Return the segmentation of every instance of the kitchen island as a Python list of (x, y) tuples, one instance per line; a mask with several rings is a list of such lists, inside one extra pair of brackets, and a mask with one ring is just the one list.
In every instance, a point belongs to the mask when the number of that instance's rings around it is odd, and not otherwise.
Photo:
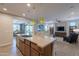
[(53, 47), (55, 39), (56, 38), (45, 36), (41, 37), (41, 36), (36, 35), (32, 37), (25, 37), (21, 34), (18, 34), (16, 38), (16, 45), (21, 52), (23, 56), (52, 56), (53, 54)]

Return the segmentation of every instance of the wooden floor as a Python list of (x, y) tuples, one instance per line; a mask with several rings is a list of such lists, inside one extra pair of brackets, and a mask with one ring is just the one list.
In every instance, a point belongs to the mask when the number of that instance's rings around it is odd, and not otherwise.
[(12, 45), (8, 45), (6, 46), (0, 47), (0, 56), (22, 56), (22, 55), (16, 46), (16, 40), (14, 38), (13, 41)]

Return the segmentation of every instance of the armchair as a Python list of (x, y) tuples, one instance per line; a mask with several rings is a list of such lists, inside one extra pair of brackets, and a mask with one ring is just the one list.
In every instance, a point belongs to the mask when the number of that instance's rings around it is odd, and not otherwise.
[(69, 36), (68, 37), (64, 37), (63, 40), (64, 41), (71, 43), (76, 43), (78, 38), (78, 34), (74, 33), (76, 32), (71, 32)]

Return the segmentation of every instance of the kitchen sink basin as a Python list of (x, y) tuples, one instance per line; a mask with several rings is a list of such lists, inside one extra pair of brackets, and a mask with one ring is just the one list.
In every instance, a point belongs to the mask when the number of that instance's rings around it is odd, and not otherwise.
[(20, 35), (23, 37), (33, 37), (30, 35)]

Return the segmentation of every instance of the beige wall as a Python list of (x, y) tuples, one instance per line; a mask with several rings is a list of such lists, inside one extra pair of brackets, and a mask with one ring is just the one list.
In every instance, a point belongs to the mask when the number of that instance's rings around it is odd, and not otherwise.
[(12, 27), (12, 19), (14, 19), (10, 16), (4, 14), (0, 14), (0, 46), (6, 45), (11, 43), (12, 41), (13, 34), (11, 33), (13, 32)]

